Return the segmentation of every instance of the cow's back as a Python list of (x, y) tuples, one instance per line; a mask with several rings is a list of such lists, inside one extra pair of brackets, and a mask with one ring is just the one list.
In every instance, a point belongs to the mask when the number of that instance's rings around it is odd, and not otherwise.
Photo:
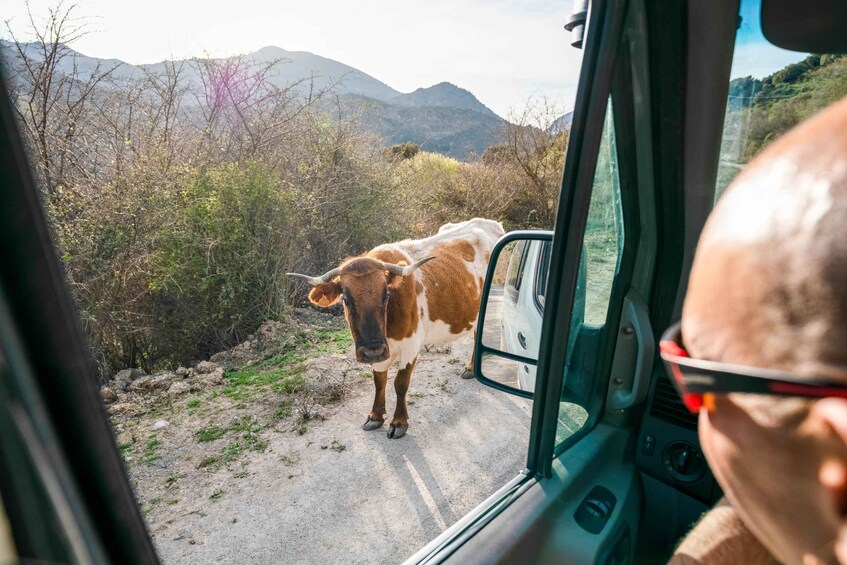
[(418, 280), (422, 283), (419, 304), (423, 334), (421, 342), (425, 344), (449, 342), (474, 329), (476, 325), (481, 292), (492, 248), (504, 232), (501, 223), (490, 220), (476, 218), (462, 223), (444, 224), (434, 236), (419, 240), (406, 240), (390, 246), (403, 250), (413, 261), (430, 255), (437, 258), (420, 268)]

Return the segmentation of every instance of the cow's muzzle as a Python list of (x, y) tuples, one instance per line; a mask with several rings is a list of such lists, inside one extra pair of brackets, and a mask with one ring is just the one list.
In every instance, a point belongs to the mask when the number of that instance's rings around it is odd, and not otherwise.
[(386, 343), (380, 344), (373, 344), (366, 346), (357, 346), (356, 351), (357, 361), (365, 363), (377, 363), (386, 360), (389, 354), (389, 349)]

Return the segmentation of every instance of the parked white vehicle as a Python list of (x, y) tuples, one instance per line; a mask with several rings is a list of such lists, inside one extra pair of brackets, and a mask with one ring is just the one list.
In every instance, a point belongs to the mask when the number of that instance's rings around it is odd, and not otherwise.
[[(537, 360), (538, 355), (549, 265), (551, 241), (533, 241), (519, 241), (511, 255), (503, 291), (503, 307), (501, 319), (501, 350)], [(517, 384), (521, 390), (532, 392), (535, 388), (536, 366), (517, 362)]]

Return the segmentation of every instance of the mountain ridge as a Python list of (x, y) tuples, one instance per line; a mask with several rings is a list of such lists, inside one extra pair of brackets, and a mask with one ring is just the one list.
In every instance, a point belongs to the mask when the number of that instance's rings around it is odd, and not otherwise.
[[(480, 101), (469, 91), (457, 85), (444, 81), (406, 93), (401, 92), (376, 78), (347, 64), (307, 51), (290, 51), (270, 45), (247, 54), (211, 59), (217, 61), (240, 58), (246, 62), (261, 65), (273, 64), (273, 72), (267, 78), (276, 87), (327, 90), (347, 99), (348, 104), (358, 100), (367, 107), (363, 113), (364, 121), (369, 129), (383, 138), (387, 145), (406, 142), (416, 143), (425, 149), (463, 160), (480, 156), (485, 148), (498, 142), (499, 132), (507, 122)], [(59, 68), (60, 72), (70, 73), (74, 67), (84, 75), (112, 68), (115, 78), (130, 79), (142, 78), (149, 73), (162, 73), (170, 63), (186, 63), (183, 80), (200, 81), (200, 72), (191, 62), (201, 62), (203, 58), (171, 60), (136, 65), (116, 59), (93, 58), (66, 46), (69, 52)], [(21, 59), (13, 42), (0, 39), (0, 56), (8, 60)], [(26, 57), (38, 59), (40, 47), (37, 43), (20, 43)]]

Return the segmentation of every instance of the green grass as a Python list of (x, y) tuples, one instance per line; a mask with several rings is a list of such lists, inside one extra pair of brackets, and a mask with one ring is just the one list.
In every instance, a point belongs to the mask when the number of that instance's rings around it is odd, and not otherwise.
[(290, 395), (300, 391), (303, 385), (303, 379), (302, 374), (298, 372), (296, 374), (289, 376), (282, 380), (274, 384), (271, 388), (275, 393)]
[(175, 474), (171, 475), (165, 479), (165, 487), (169, 489), (176, 487), (178, 487), (178, 481), (187, 476), (181, 473), (179, 474)]
[(147, 443), (145, 445), (145, 449), (141, 459), (142, 463), (149, 463), (161, 459), (161, 456), (156, 452), (161, 443), (157, 438), (157, 434), (149, 434)]
[(222, 457), (225, 462), (233, 461), (237, 458), (242, 454), (244, 449), (240, 442), (236, 441), (227, 445), (223, 452)]
[(212, 493), (209, 498), (214, 501), (216, 501), (220, 499), (223, 495), (225, 491), (221, 489), (215, 489)]
[(215, 467), (220, 463), (221, 457), (217, 455), (209, 456), (203, 458), (197, 466), (198, 469), (213, 467)]
[(214, 441), (221, 438), (228, 431), (227, 428), (223, 428), (216, 426), (208, 426), (210, 427), (202, 428), (194, 433), (195, 437), (199, 443)]
[(277, 421), (291, 416), (293, 411), (293, 402), (289, 399), (284, 399), (277, 409), (273, 412), (272, 417), (273, 421)]

